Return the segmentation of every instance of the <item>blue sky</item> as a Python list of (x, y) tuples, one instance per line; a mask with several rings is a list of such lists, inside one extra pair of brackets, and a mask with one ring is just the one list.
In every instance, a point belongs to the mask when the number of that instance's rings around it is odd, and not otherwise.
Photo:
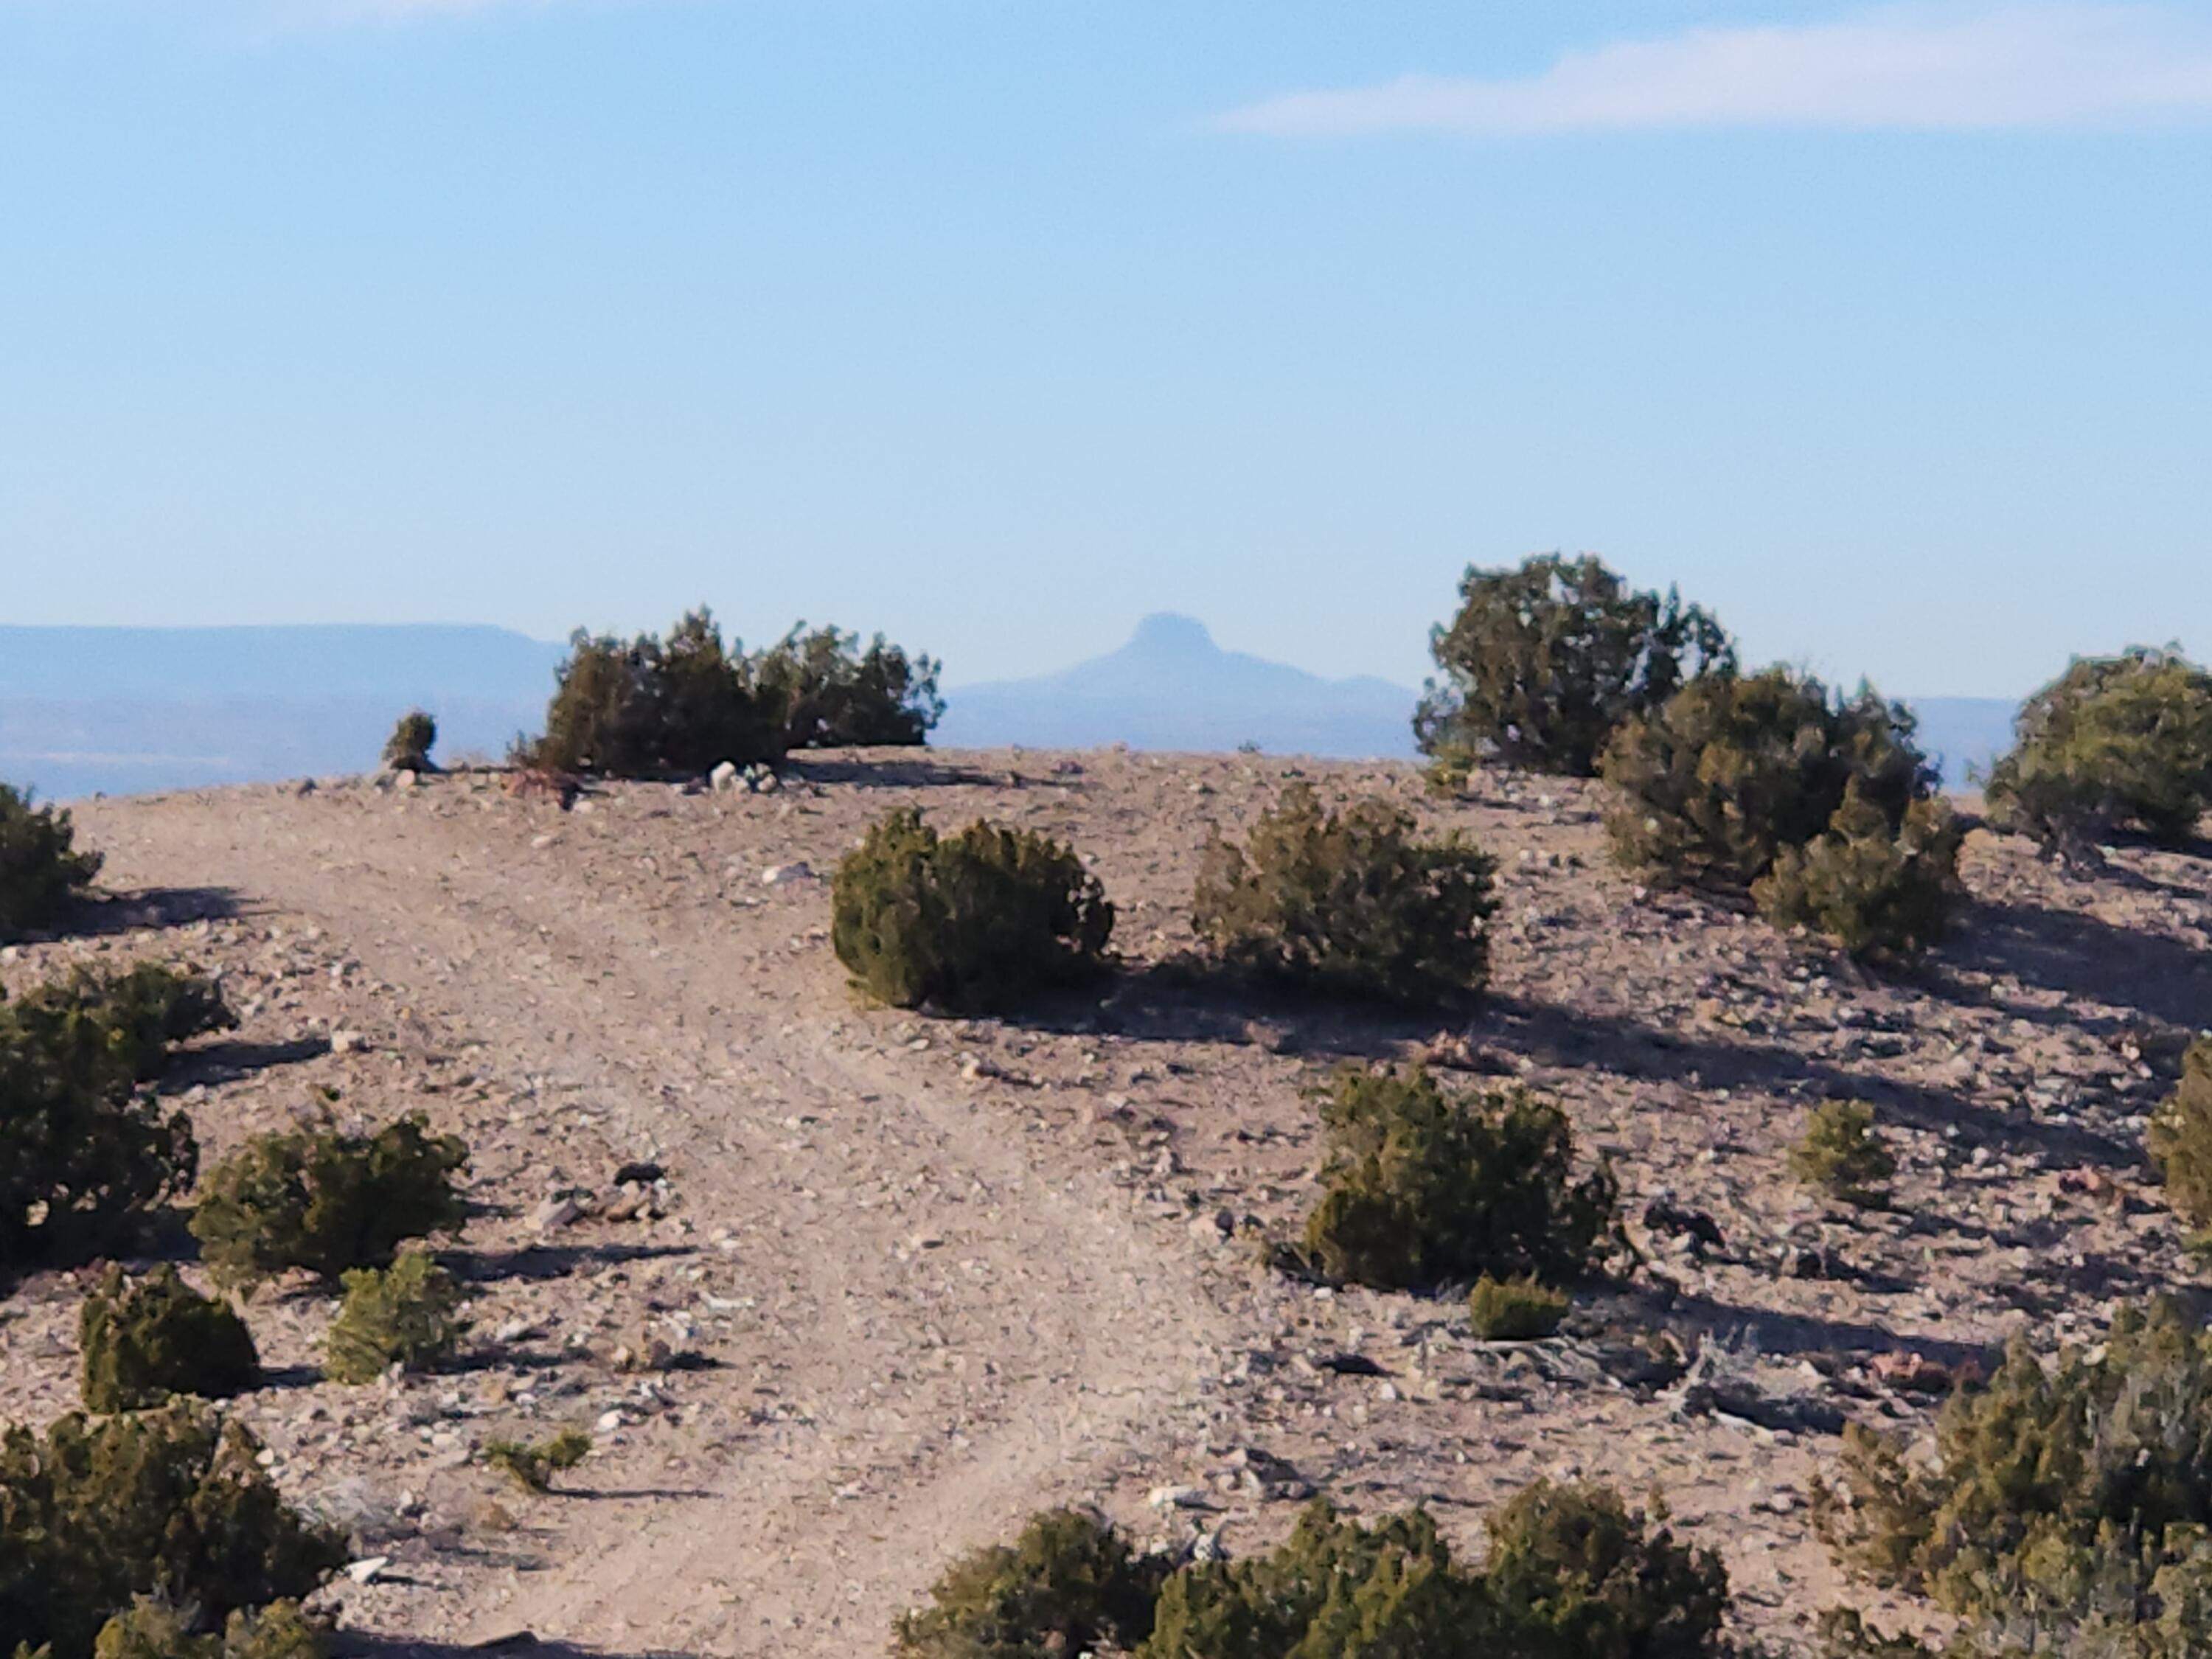
[(1420, 3), (981, 0), (0, 0), (0, 621), (495, 620), (552, 638), (573, 626), (656, 627), (701, 598), (749, 639), (832, 617), (937, 651), (955, 683), (1045, 669), (1112, 645), (1148, 610), (1198, 614), (1224, 642), (1328, 672), (1417, 680), (1462, 568), (1563, 546), (1709, 602), (1759, 658), (1785, 658), (1901, 693), (2017, 694), (2081, 651), (2174, 638), (2212, 653), (2212, 9), (2173, 5), (1822, 7), (1669, 0)]

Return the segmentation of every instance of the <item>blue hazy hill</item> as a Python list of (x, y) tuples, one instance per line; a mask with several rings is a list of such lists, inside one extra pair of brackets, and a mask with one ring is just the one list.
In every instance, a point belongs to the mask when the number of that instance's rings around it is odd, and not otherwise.
[(934, 740), (949, 746), (1085, 748), (1121, 741), (1139, 749), (1195, 751), (1231, 750), (1249, 741), (1271, 752), (1356, 757), (1405, 757), (1414, 753), (1410, 724), (1416, 693), (1373, 677), (1333, 680), (1250, 654), (1221, 649), (1201, 622), (1164, 612), (1145, 618), (1128, 643), (1115, 651), (1044, 677), (948, 689), (947, 710)]

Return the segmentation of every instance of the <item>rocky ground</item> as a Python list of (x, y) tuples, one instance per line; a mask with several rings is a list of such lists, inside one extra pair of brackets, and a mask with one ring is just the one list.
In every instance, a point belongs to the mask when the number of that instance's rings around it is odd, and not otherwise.
[[(1975, 903), (1959, 937), (1911, 975), (1870, 975), (1703, 901), (1646, 891), (1606, 865), (1594, 787), (1488, 778), (1462, 803), (1427, 802), (1411, 769), (1261, 758), (1004, 753), (817, 758), (771, 793), (614, 785), (563, 810), (480, 775), (94, 801), (76, 813), (113, 895), (69, 936), (0, 951), (11, 990), (75, 960), (159, 957), (219, 972), (241, 1029), (197, 1047), (163, 1086), (191, 1110), (209, 1157), (305, 1114), (368, 1125), (418, 1109), (471, 1144), (474, 1217), (447, 1256), (478, 1293), (473, 1349), (446, 1374), (352, 1389), (322, 1381), (314, 1360), (331, 1304), (297, 1287), (265, 1289), (246, 1309), (272, 1375), (241, 1407), (288, 1492), (350, 1528), (363, 1565), (328, 1594), (356, 1651), (434, 1656), (534, 1632), (510, 1650), (703, 1656), (869, 1655), (948, 1559), (1051, 1502), (1095, 1502), (1138, 1534), (1237, 1551), (1268, 1543), (1315, 1490), (1363, 1513), (1420, 1501), (1473, 1549), (1485, 1506), (1539, 1475), (1595, 1477), (1664, 1498), (1682, 1532), (1725, 1555), (1746, 1627), (1793, 1652), (1820, 1607), (1867, 1596), (1836, 1576), (1808, 1511), (1844, 1419), (1924, 1429), (1944, 1382), (2021, 1333), (2039, 1347), (2094, 1337), (2118, 1300), (2191, 1279), (2178, 1228), (2145, 1184), (2139, 1137), (2191, 1030), (2212, 1022), (2212, 860), (2128, 848), (2099, 873), (2056, 872), (2018, 841), (1974, 832), (1964, 860)], [(1419, 1054), (1477, 1089), (1524, 1085), (1563, 1103), (1588, 1154), (1611, 1159), (1644, 1267), (1541, 1344), (1478, 1344), (1455, 1301), (1314, 1286), (1267, 1270), (1261, 1240), (1294, 1231), (1311, 1200), (1319, 1137), (1303, 1091), (1340, 1060)], [(1494, 995), (1467, 1022), (1252, 1001), (1159, 969), (1190, 945), (1186, 903), (1208, 824), (1240, 831), (1297, 775), (1332, 797), (1379, 791), (1479, 838), (1502, 862)], [(826, 872), (876, 815), (911, 803), (948, 826), (984, 813), (1073, 840), (1118, 902), (1125, 975), (1020, 1020), (945, 1021), (855, 1006), (829, 947)], [(1892, 1210), (1838, 1211), (1789, 1179), (1785, 1155), (1812, 1105), (1838, 1097), (1873, 1101), (1904, 1163)], [(0, 1409), (40, 1421), (73, 1405), (79, 1271), (21, 1282), (0, 1311)], [(586, 1427), (596, 1449), (552, 1496), (519, 1493), (476, 1461), (483, 1441)]]

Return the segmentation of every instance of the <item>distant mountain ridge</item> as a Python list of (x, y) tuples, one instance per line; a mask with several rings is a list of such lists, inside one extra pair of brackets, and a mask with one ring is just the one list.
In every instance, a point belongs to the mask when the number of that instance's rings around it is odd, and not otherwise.
[(1340, 757), (1411, 757), (1415, 752), (1410, 724), (1417, 694), (1383, 679), (1366, 677), (1333, 680), (1291, 666), (1219, 647), (1202, 623), (1171, 612), (1146, 617), (1125, 647), (1057, 672), (1031, 678), (948, 689), (946, 711), (934, 740), (951, 747), (1093, 747), (1120, 741), (1140, 749), (1200, 751), (1230, 750), (1250, 742), (1268, 751)]
[(0, 778), (59, 799), (368, 770), (397, 718), (411, 708), (428, 708), (440, 721), (440, 754), (500, 753), (516, 732), (538, 729), (565, 647), (489, 625), (342, 625), (185, 628), (0, 627)]
[[(516, 733), (538, 731), (565, 647), (495, 627), (462, 625), (336, 625), (184, 629), (0, 627), (0, 778), (62, 799), (356, 772), (371, 769), (398, 715), (423, 707), (439, 719), (441, 757), (501, 754)], [(934, 743), (952, 747), (1091, 748), (1123, 741), (1139, 749), (1222, 752), (1251, 742), (1269, 753), (1351, 758), (1413, 758), (1413, 690), (1371, 676), (1335, 679), (1217, 645), (1202, 622), (1163, 612), (1146, 618), (1121, 649), (1035, 678), (951, 687)], [(1985, 765), (2008, 744), (2014, 703), (2000, 699), (1933, 698), (1917, 701), (1923, 747), (1942, 761), (1946, 784), (1966, 788), (1970, 765)]]

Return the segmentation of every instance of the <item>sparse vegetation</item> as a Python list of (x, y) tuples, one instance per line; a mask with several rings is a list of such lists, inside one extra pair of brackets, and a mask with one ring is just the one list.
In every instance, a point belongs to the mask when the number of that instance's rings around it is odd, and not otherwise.
[(1533, 1277), (1526, 1276), (1501, 1280), (1486, 1273), (1477, 1279), (1469, 1297), (1469, 1324), (1477, 1339), (1491, 1341), (1532, 1340), (1553, 1335), (1570, 1308), (1568, 1294), (1545, 1285)]
[(1033, 1516), (1012, 1545), (982, 1547), (957, 1560), (935, 1583), (928, 1607), (903, 1614), (896, 1623), (895, 1647), (900, 1659), (1055, 1659), (1085, 1652), (1109, 1640), (1126, 1652), (1151, 1631), (1153, 1598), (1161, 1576), (1158, 1563), (1133, 1557), (1120, 1534), (1089, 1515), (1062, 1509)]
[(1935, 797), (1935, 772), (1915, 745), (1911, 713), (1863, 688), (1850, 699), (1832, 698), (1818, 681), (1775, 668), (1751, 677), (1713, 674), (1686, 686), (1651, 717), (1632, 721), (1618, 733), (1601, 762), (1603, 776), (1620, 792), (1607, 826), (1616, 856), (1631, 869), (1733, 896), (1751, 896), (1777, 921), (1813, 925), (1856, 951), (1912, 951), (1939, 937), (1956, 896), (1957, 830)]
[(328, 1645), (318, 1626), (307, 1620), (295, 1601), (280, 1601), (265, 1607), (234, 1612), (220, 1633), (193, 1634), (194, 1620), (164, 1601), (143, 1597), (104, 1626), (94, 1644), (94, 1659), (322, 1659)]
[(1216, 836), (1204, 853), (1193, 902), (1194, 929), (1221, 957), (1232, 963), (1331, 993), (1410, 1002), (1434, 1001), (1478, 991), (1487, 979), (1489, 944), (1486, 924), (1496, 908), (1493, 860), (1457, 835), (1431, 843), (1417, 840), (1413, 817), (1378, 797), (1357, 801), (1340, 812), (1325, 811), (1310, 784), (1293, 783), (1240, 848)]
[(1636, 592), (1593, 555), (1569, 560), (1555, 553), (1529, 559), (1516, 569), (1468, 569), (1461, 586), (1461, 608), (1449, 626), (1433, 630), (1431, 647), (1442, 677), (1429, 681), (1414, 720), (1421, 750), (1464, 775), (1467, 765), (1488, 762), (1541, 772), (1589, 776), (1613, 734), (1627, 720), (1652, 713), (1686, 682), (1735, 668), (1735, 649), (1711, 615), (1668, 593)]
[(726, 761), (741, 765), (778, 762), (794, 747), (921, 744), (942, 713), (934, 659), (909, 654), (877, 635), (863, 650), (857, 635), (831, 628), (797, 628), (771, 647), (748, 654), (739, 641), (725, 642), (710, 611), (702, 608), (683, 617), (665, 638), (646, 633), (629, 641), (578, 631), (559, 671), (543, 738), (517, 745), (517, 763), (544, 775), (662, 778), (697, 775)]
[(727, 648), (710, 612), (702, 608), (682, 617), (665, 640), (647, 633), (629, 641), (579, 632), (572, 637), (569, 658), (560, 666), (543, 737), (518, 749), (517, 760), (535, 772), (659, 779), (701, 775), (725, 760), (741, 764), (780, 759), (784, 752), (784, 712), (756, 686), (740, 647)]
[(2147, 1149), (2160, 1174), (2169, 1206), (2195, 1229), (2212, 1228), (2212, 1038), (2200, 1038), (2187, 1049), (2181, 1077), (2173, 1092), (2162, 1103), (2151, 1119), (2146, 1133)]
[(1992, 822), (2032, 836), (2053, 848), (2081, 855), (2115, 832), (2132, 829), (2168, 845), (2185, 844), (2212, 804), (2212, 674), (2173, 651), (2136, 647), (2117, 657), (2075, 659), (2065, 673), (2027, 700), (2014, 720), (2014, 745), (1990, 770), (1984, 789)]
[(1885, 1207), (1898, 1165), (1894, 1153), (1876, 1127), (1874, 1106), (1864, 1101), (1832, 1101), (1820, 1105), (1810, 1114), (1805, 1133), (1790, 1152), (1790, 1167), (1796, 1178), (1849, 1204), (1868, 1207)]
[(1954, 1394), (1938, 1417), (1933, 1459), (1912, 1455), (1906, 1441), (1854, 1425), (1845, 1433), (1843, 1490), (1821, 1493), (1823, 1528), (1842, 1557), (1883, 1584), (1927, 1595), (1980, 1633), (1972, 1652), (2176, 1656), (2195, 1649), (2158, 1646), (2160, 1626), (2203, 1614), (2212, 1585), (2212, 1341), (2179, 1306), (2161, 1300), (2122, 1310), (2101, 1349), (2067, 1348), (2050, 1369), (2019, 1339), (1986, 1388)]
[(481, 1453), (488, 1466), (508, 1475), (520, 1487), (537, 1494), (551, 1492), (553, 1476), (578, 1466), (590, 1454), (593, 1443), (589, 1434), (569, 1426), (539, 1443), (496, 1439), (486, 1443)]
[(782, 720), (782, 740), (787, 749), (922, 744), (943, 713), (944, 703), (936, 689), (939, 664), (926, 655), (913, 657), (878, 634), (863, 652), (857, 635), (829, 627), (809, 630), (802, 623), (774, 647), (750, 660), (750, 672), (761, 694)]
[(409, 1370), (422, 1370), (453, 1353), (467, 1326), (460, 1316), (463, 1297), (459, 1284), (424, 1250), (404, 1250), (388, 1268), (362, 1267), (344, 1271), (343, 1303), (325, 1339), (325, 1371), (337, 1382), (358, 1384), (371, 1382), (392, 1364)]
[(1516, 1092), (1471, 1100), (1448, 1097), (1426, 1068), (1369, 1070), (1346, 1066), (1318, 1100), (1328, 1140), (1322, 1200), (1308, 1219), (1304, 1244), (1313, 1262), (1333, 1277), (1387, 1288), (1422, 1287), (1455, 1279), (1529, 1277), (1554, 1286), (1582, 1279), (1613, 1231), (1617, 1183), (1602, 1165), (1577, 1182), (1568, 1122), (1558, 1109)]
[(1917, 954), (1942, 939), (1964, 894), (1956, 869), (1962, 832), (1947, 803), (1937, 797), (1912, 801), (1893, 828), (1854, 782), (1826, 831), (1802, 848), (1781, 848), (1768, 872), (1752, 888), (1753, 901), (1767, 921), (1782, 928), (1801, 926), (1833, 939), (1853, 956)]
[(459, 1231), (466, 1212), (453, 1179), (467, 1164), (467, 1148), (457, 1137), (431, 1135), (425, 1119), (417, 1115), (394, 1121), (368, 1138), (329, 1131), (277, 1133), (260, 1136), (210, 1172), (190, 1225), (207, 1264), (221, 1283), (241, 1284), (301, 1267), (332, 1282), (349, 1268), (388, 1267), (402, 1241)]
[(0, 782), (0, 941), (52, 924), (69, 902), (83, 892), (101, 868), (100, 854), (76, 848), (74, 827), (69, 811), (52, 805), (38, 805), (28, 793)]
[(380, 754), (382, 765), (388, 771), (429, 772), (435, 769), (431, 757), (438, 736), (434, 718), (426, 712), (416, 708), (400, 717)]
[(1085, 1517), (1060, 1512), (1036, 1517), (1013, 1547), (977, 1551), (940, 1579), (930, 1606), (899, 1621), (899, 1659), (1056, 1659), (1106, 1646), (1146, 1659), (1328, 1659), (1345, 1654), (1415, 1659), (1718, 1659), (1728, 1587), (1717, 1558), (1686, 1549), (1603, 1489), (1537, 1485), (1490, 1516), (1490, 1559), (1480, 1571), (1461, 1566), (1425, 1510), (1385, 1516), (1364, 1527), (1320, 1500), (1308, 1506), (1280, 1547), (1248, 1559), (1199, 1560), (1170, 1571), (1160, 1559), (1132, 1557), (1115, 1534)]
[[(53, 1659), (90, 1659), (103, 1630), (143, 1597), (189, 1613), (193, 1630), (222, 1630), (231, 1615), (306, 1596), (346, 1559), (343, 1539), (310, 1525), (286, 1504), (257, 1462), (260, 1447), (249, 1432), (198, 1403), (179, 1401), (161, 1409), (97, 1419), (65, 1416), (42, 1435), (18, 1427), (0, 1437), (0, 1629), (31, 1650), (50, 1644)], [(272, 1608), (261, 1632), (265, 1645), (221, 1652), (222, 1659), (293, 1659), (298, 1650), (276, 1644), (288, 1620)], [(144, 1635), (125, 1618), (115, 1641)], [(250, 1620), (238, 1626), (240, 1637), (255, 1632)]]
[(70, 1037), (70, 1046), (106, 1047), (136, 1081), (152, 1081), (166, 1072), (175, 1045), (200, 1036), (235, 1029), (237, 1021), (214, 980), (156, 963), (142, 963), (121, 973), (76, 967), (67, 975), (27, 991), (15, 1006), (25, 1012), (52, 1018)]
[(906, 808), (880, 820), (836, 871), (832, 899), (832, 941), (857, 990), (882, 1003), (910, 1009), (927, 1003), (969, 1014), (1011, 1007), (1044, 989), (1087, 978), (1103, 968), (1115, 913), (1073, 851), (1042, 836), (981, 822), (941, 839), (916, 811)]
[(112, 1265), (82, 1304), (80, 1317), (82, 1396), (87, 1410), (101, 1413), (137, 1410), (160, 1405), (175, 1394), (222, 1399), (252, 1389), (260, 1378), (256, 1346), (244, 1322), (228, 1305), (198, 1294), (184, 1283), (174, 1267), (162, 1263), (135, 1284), (128, 1281), (119, 1266)]
[(137, 1086), (141, 1070), (158, 1069), (159, 1046), (149, 1042), (138, 1022), (145, 1008), (86, 992), (95, 981), (72, 979), (0, 1005), (0, 1264), (52, 1261), (125, 1241), (149, 1208), (190, 1183), (198, 1164), (197, 1143), (183, 1113), (164, 1115), (156, 1101)]

